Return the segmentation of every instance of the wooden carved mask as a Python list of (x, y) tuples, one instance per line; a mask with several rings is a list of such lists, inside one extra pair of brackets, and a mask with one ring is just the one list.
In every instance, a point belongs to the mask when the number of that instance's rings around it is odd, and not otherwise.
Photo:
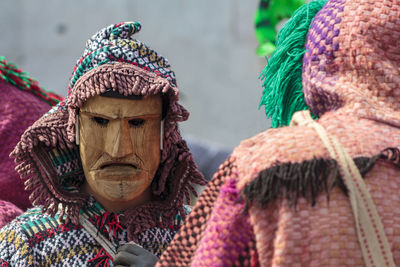
[(150, 185), (158, 168), (160, 161), (160, 137), (162, 113), (162, 100), (159, 94), (138, 99), (115, 98), (100, 96), (95, 96), (87, 100), (80, 110), (79, 117), (80, 153), (84, 172), (89, 188), (106, 199), (128, 201), (139, 197)]

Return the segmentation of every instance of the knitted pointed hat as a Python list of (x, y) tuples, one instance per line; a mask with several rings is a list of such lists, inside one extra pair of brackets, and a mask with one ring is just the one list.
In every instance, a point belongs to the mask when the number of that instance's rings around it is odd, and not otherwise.
[(159, 196), (160, 201), (154, 201), (137, 208), (125, 211), (122, 222), (127, 227), (130, 238), (142, 231), (155, 226), (166, 227), (178, 212), (184, 216), (183, 205), (184, 198), (189, 201), (190, 191), (195, 192), (191, 183), (204, 184), (204, 180), (196, 166), (185, 142), (179, 132), (177, 122), (185, 121), (189, 114), (178, 102), (178, 90), (174, 73), (166, 59), (143, 43), (133, 38), (133, 34), (139, 31), (141, 27), (138, 22), (125, 22), (109, 26), (96, 33), (87, 43), (83, 56), (78, 60), (70, 79), (67, 99), (36, 122), (24, 135), (12, 154), (20, 165), (16, 168), (26, 180), (27, 187), (33, 189), (32, 200), (36, 203), (44, 203), (44, 210), (53, 216), (58, 210), (58, 205), (62, 206), (61, 213), (65, 213), (72, 222), (78, 223), (79, 210), (88, 202), (88, 195), (81, 193), (79, 187), (85, 179), (83, 173), (79, 155), (79, 148), (75, 143), (75, 124), (77, 111), (88, 98), (110, 91), (127, 96), (132, 95), (144, 96), (162, 94), (166, 101), (164, 125), (163, 149), (159, 168), (153, 180), (152, 187), (153, 194)]

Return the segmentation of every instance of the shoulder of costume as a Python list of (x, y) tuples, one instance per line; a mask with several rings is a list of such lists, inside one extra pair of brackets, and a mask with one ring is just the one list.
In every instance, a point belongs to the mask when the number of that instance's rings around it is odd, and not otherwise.
[(12, 230), (15, 234), (15, 236), (20, 236), (30, 247), (34, 247), (36, 244), (45, 239), (54, 237), (61, 233), (68, 232), (74, 230), (78, 230), (82, 228), (80, 225), (75, 225), (71, 223), (65, 223), (57, 213), (54, 217), (42, 212), (42, 207), (35, 207), (30, 209), (15, 219), (9, 224), (5, 228), (9, 235)]
[[(242, 141), (232, 154), (237, 171), (237, 187), (240, 191), (249, 183), (265, 172), (282, 173), (285, 168), (285, 173), (296, 170), (292, 168), (301, 168), (296, 172), (305, 172), (304, 168), (310, 165), (315, 169), (330, 166), (335, 167), (336, 162), (332, 159), (320, 138), (313, 128), (299, 125), (301, 126), (287, 126), (274, 129), (269, 129), (246, 140)], [(389, 152), (385, 152), (385, 149), (390, 148), (394, 142), (390, 142), (374, 141), (375, 137), (385, 133), (387, 129), (379, 124), (366, 120), (351, 118), (333, 113), (328, 113), (317, 122), (324, 126), (330, 134), (337, 137), (342, 142), (349, 142), (341, 144), (348, 147), (348, 152), (352, 156), (356, 163), (364, 161), (365, 165), (367, 159), (375, 161), (383, 153), (396, 154), (396, 151)], [(400, 142), (400, 135), (394, 138)], [(361, 162), (358, 167), (363, 169)], [(356, 123), (357, 127), (351, 126)]]
[[(235, 177), (237, 190), (243, 193), (247, 202), (256, 200), (263, 206), (279, 198), (285, 197), (295, 206), (299, 197), (305, 197), (314, 205), (317, 196), (321, 193), (329, 194), (332, 188), (337, 186), (346, 194), (347, 190), (340, 175), (339, 167), (335, 159), (332, 159), (317, 133), (310, 127), (304, 126), (291, 126), (267, 130), (242, 142), (234, 151), (232, 155), (236, 171)], [(361, 127), (357, 133), (351, 126), (355, 122), (347, 118), (342, 118), (331, 114), (328, 118), (319, 122), (340, 140), (352, 140), (344, 146), (352, 157), (362, 176), (369, 172), (379, 159), (389, 160), (400, 168), (400, 152), (399, 148), (387, 146), (391, 142), (375, 142), (376, 136), (385, 131), (382, 126), (366, 121), (358, 120), (357, 125)]]
[(34, 256), (33, 247), (29, 240), (29, 235), (25, 229), (26, 229), (25, 225), (31, 221), (35, 221), (42, 216), (40, 208), (32, 208), (27, 211), (23, 214), (19, 216), (0, 230), (0, 263), (5, 264), (5, 266), (10, 266), (16, 264), (19, 266), (32, 266), (34, 262)]
[(10, 84), (20, 89), (20, 90), (28, 92), (49, 104), (51, 106), (55, 105), (64, 99), (63, 97), (53, 92), (45, 90), (39, 85), (37, 81), (29, 76), (29, 74), (21, 70), (13, 63), (7, 62), (4, 56), (0, 56), (0, 81)]
[(237, 170), (237, 188), (240, 190), (248, 183), (255, 179), (260, 173), (268, 169), (286, 164), (294, 164), (299, 163), (316, 158), (329, 158), (329, 156), (323, 147), (322, 143), (312, 128), (304, 126), (284, 126), (284, 127), (273, 129), (269, 129), (250, 138), (241, 142), (239, 146), (234, 149), (232, 156), (234, 160), (234, 164)]

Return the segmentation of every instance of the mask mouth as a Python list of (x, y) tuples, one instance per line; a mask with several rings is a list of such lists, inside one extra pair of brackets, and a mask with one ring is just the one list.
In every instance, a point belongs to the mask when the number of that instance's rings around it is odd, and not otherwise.
[(117, 162), (107, 162), (102, 164), (101, 164), (99, 168), (97, 169), (102, 170), (108, 168), (131, 168), (137, 170), (140, 168), (135, 164), (131, 163)]

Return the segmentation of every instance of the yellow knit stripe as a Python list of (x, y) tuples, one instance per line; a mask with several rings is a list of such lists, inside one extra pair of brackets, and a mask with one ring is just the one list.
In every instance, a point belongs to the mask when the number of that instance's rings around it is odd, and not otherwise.
[(15, 230), (7, 230), (0, 233), (0, 242), (4, 241), (10, 244), (14, 245), (15, 249), (18, 251), (22, 258), (28, 258), (26, 259), (29, 265), (32, 265), (34, 261), (33, 255), (29, 253), (32, 250), (29, 248), (29, 244), (26, 243), (20, 235), (17, 234)]
[(91, 244), (89, 244), (85, 243), (87, 244), (78, 245), (63, 249), (57, 251), (53, 253), (48, 255), (45, 259), (44, 267), (45, 266), (52, 266), (68, 259), (71, 258), (75, 257), (79, 255), (85, 255), (91, 253), (89, 254), (95, 255), (99, 252), (100, 248), (101, 247)]

